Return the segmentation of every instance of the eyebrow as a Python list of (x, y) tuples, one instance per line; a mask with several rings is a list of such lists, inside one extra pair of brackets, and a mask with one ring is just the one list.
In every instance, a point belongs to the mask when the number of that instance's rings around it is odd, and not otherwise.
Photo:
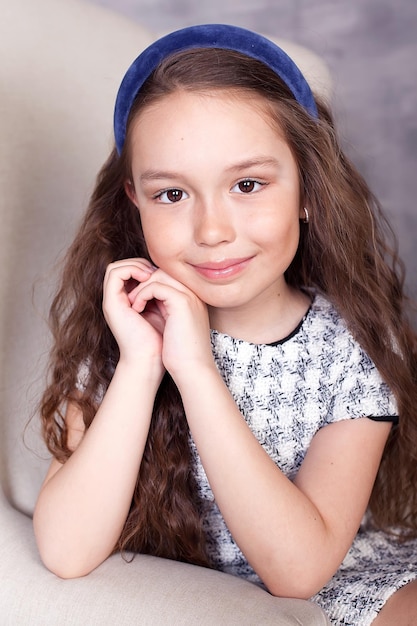
[[(255, 167), (268, 167), (272, 166), (275, 167), (279, 166), (279, 162), (276, 158), (268, 156), (258, 156), (260, 157), (255, 157), (233, 164), (226, 168), (226, 172), (237, 172)], [(157, 170), (149, 169), (141, 174), (140, 179), (141, 182), (145, 182), (155, 180), (162, 180), (160, 179), (168, 180), (179, 179), (183, 175), (174, 171)]]
[(180, 174), (172, 171), (155, 170), (149, 169), (144, 172), (140, 177), (140, 181), (143, 182), (155, 180), (166, 179), (176, 179), (180, 177)]
[(236, 172), (254, 167), (268, 167), (272, 166), (276, 167), (279, 166), (279, 161), (275, 158), (271, 156), (258, 156), (237, 163), (230, 166), (225, 170), (228, 172)]

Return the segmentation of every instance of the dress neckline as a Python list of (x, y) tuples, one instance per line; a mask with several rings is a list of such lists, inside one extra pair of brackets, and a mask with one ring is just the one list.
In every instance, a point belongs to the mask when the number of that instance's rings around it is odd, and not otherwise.
[(281, 339), (270, 343), (256, 343), (243, 340), (221, 332), (211, 328), (211, 337), (214, 338), (222, 338), (228, 339), (235, 343), (250, 345), (256, 346), (275, 347), (282, 345), (289, 341), (297, 335), (303, 327), (305, 322), (310, 315), (313, 309), (317, 299), (317, 295), (313, 295), (311, 303), (303, 317), (297, 325), (288, 335)]

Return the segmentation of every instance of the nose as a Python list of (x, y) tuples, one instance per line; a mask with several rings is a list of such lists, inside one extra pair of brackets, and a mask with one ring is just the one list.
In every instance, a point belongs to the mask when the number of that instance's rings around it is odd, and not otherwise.
[(200, 200), (195, 211), (195, 224), (194, 228), (196, 241), (199, 245), (214, 246), (224, 243), (229, 243), (235, 239), (236, 234), (232, 216), (228, 210), (225, 201), (214, 200)]

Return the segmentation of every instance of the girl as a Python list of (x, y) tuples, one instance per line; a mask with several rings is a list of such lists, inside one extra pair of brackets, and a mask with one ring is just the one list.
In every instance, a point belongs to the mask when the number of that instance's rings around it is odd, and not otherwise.
[(408, 624), (417, 611), (417, 462), (417, 342), (404, 313), (403, 279), (397, 257), (388, 244), (389, 230), (368, 187), (341, 150), (328, 108), (314, 96), (301, 72), (280, 48), (256, 34), (229, 25), (193, 26), (162, 38), (135, 60), (121, 84), (114, 112), (116, 147), (102, 169), (84, 221), (68, 253), (61, 285), (50, 310), (55, 343), (51, 357), (51, 380), (41, 403), (44, 437), (54, 457), (37, 503), (34, 522), (39, 549), (46, 566), (62, 577), (83, 576), (118, 549), (147, 553), (217, 568), (264, 585), (274, 595), (316, 599), (335, 624)]

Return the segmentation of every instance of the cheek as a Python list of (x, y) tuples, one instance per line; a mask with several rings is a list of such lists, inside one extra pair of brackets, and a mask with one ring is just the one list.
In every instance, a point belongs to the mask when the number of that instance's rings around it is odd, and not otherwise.
[(159, 244), (159, 239), (161, 239), (157, 236), (158, 230), (157, 225), (141, 213), (141, 217), (142, 229), (146, 245), (149, 253), (153, 261), (156, 262), (156, 258), (155, 258), (158, 254)]
[(274, 211), (260, 220), (253, 220), (248, 224), (249, 228), (249, 234), (252, 238), (277, 249), (282, 249), (286, 247), (297, 248), (300, 234), (299, 218), (298, 213), (292, 212), (289, 214), (281, 213)]
[(280, 245), (281, 249), (285, 250), (288, 256), (287, 261), (292, 262), (298, 248), (300, 236), (300, 223), (297, 215), (297, 218), (288, 222), (282, 230), (281, 235)]
[(155, 265), (162, 268), (172, 258), (176, 255), (179, 242), (177, 230), (171, 223), (167, 224), (166, 220), (152, 219), (145, 216), (141, 216), (142, 224), (142, 228), (147, 248), (150, 256)]
[(156, 266), (160, 267), (162, 258), (163, 259), (166, 252), (166, 246), (162, 246), (162, 239), (156, 235), (156, 232), (151, 229), (147, 231), (144, 230), (145, 242), (150, 256), (153, 262)]

